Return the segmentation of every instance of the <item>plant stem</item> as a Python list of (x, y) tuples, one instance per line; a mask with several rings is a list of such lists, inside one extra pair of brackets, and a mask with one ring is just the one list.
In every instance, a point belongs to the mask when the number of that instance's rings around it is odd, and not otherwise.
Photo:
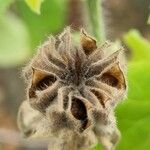
[(148, 19), (148, 24), (150, 24), (150, 13)]
[(101, 0), (86, 0), (88, 13), (89, 14), (89, 18), (90, 22), (91, 22), (93, 35), (96, 37), (99, 42), (101, 42), (105, 40), (104, 31), (103, 21), (102, 16), (102, 10), (100, 6), (101, 6)]

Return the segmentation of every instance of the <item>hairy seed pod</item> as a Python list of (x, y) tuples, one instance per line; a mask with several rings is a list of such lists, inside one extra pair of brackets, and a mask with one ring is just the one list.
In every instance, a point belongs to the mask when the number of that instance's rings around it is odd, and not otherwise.
[(27, 84), (27, 100), (23, 102), (22, 106), (20, 108), (18, 118), (18, 124), (20, 129), (26, 136), (33, 137), (39, 137), (48, 139), (50, 141), (54, 138), (60, 139), (48, 145), (50, 150), (83, 150), (83, 149), (87, 150), (95, 144), (97, 140), (101, 142), (105, 150), (112, 150), (119, 139), (119, 132), (116, 126), (116, 122), (113, 111), (116, 105), (126, 94), (127, 87), (126, 83), (124, 62), (121, 58), (122, 48), (117, 49), (114, 53), (106, 53), (111, 51), (112, 43), (108, 42), (101, 46), (98, 46), (96, 40), (90, 36), (82, 29), (80, 36), (80, 42), (77, 46), (72, 43), (72, 39), (69, 27), (64, 30), (65, 31), (56, 38), (50, 36), (48, 40), (39, 48), (37, 53), (24, 70), (25, 79)]

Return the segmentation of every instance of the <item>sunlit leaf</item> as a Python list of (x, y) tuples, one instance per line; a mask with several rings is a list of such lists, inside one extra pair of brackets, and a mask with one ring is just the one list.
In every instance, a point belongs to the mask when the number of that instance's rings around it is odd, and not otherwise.
[(40, 14), (40, 11), (41, 5), (44, 0), (25, 0), (25, 1), (32, 11), (38, 14)]

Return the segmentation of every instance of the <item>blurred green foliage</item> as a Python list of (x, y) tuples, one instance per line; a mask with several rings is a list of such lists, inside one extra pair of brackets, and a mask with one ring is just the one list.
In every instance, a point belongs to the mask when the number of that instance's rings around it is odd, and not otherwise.
[(150, 115), (149, 117), (150, 111), (150, 44), (147, 40), (140, 36), (140, 34), (136, 31), (134, 30), (125, 35), (125, 41), (132, 50), (133, 54), (133, 59), (129, 62), (128, 67), (128, 82), (129, 86), (128, 93), (128, 98), (126, 102), (121, 104), (117, 109), (118, 123), (122, 133), (122, 137), (121, 141), (118, 146), (118, 150), (128, 150), (126, 149), (135, 150), (148, 150), (150, 147), (150, 127), (149, 129), (150, 121)]
[(9, 67), (23, 64), (30, 56), (34, 54), (36, 47), (51, 34), (55, 34), (62, 30), (64, 28), (67, 12), (67, 0), (45, 0), (41, 8), (41, 15), (35, 14), (37, 13), (32, 12), (28, 6), (29, 4), (33, 4), (28, 1), (28, 5), (24, 2), (26, 1), (19, 0), (1, 0), (0, 3), (0, 12), (4, 12), (0, 15), (0, 66), (3, 67)]
[(135, 30), (131, 30), (129, 33), (125, 34), (124, 39), (129, 48), (131, 49), (133, 54), (132, 57), (132, 61), (137, 61), (135, 62), (139, 61), (144, 60), (150, 61), (150, 42), (142, 37), (139, 32)]
[(0, 0), (0, 15), (2, 16), (5, 11), (13, 1), (14, 0)]
[(28, 37), (27, 31), (22, 21), (17, 19), (16, 17), (10, 14), (4, 18), (5, 17), (0, 17), (0, 66), (3, 67), (8, 67), (13, 66), (17, 64), (22, 64), (24, 60), (28, 58), (29, 56), (30, 51), (29, 50), (29, 45), (27, 41)]
[[(41, 10), (41, 15), (38, 15), (34, 13), (30, 10), (26, 4), (21, 1), (17, 1), (18, 10), (21, 16), (21, 18), (24, 22), (27, 28), (28, 29), (31, 47), (32, 50), (34, 50), (39, 44), (41, 42), (47, 38), (51, 33), (55, 34), (62, 30), (64, 28), (65, 24), (66, 17), (67, 13), (67, 0), (60, 0), (62, 1), (56, 0), (45, 0), (42, 5)], [(33, 52), (34, 54), (34, 51)]]
[(29, 57), (29, 45), (27, 40), (28, 38), (28, 34), (24, 24), (23, 24), (22, 20), (18, 19), (19, 18), (15, 15), (9, 12), (6, 13), (7, 9), (8, 7), (9, 9), (9, 5), (12, 4), (13, 0), (1, 0), (0, 3), (0, 66), (2, 67), (6, 67), (13, 66), (17, 64), (21, 64), (25, 59)]

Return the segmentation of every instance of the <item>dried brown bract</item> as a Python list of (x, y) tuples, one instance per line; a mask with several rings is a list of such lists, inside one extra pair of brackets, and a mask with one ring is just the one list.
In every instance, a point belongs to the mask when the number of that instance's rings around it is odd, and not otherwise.
[(111, 54), (106, 54), (106, 51), (111, 51), (111, 43), (106, 43), (99, 47), (94, 39), (90, 36), (82, 29), (80, 38), (81, 36), (80, 44), (74, 45), (71, 37), (70, 28), (66, 28), (62, 34), (56, 38), (51, 36), (38, 50), (38, 52), (28, 65), (24, 71), (26, 82), (28, 86), (27, 91), (28, 97), (26, 101), (24, 101), (19, 111), (18, 120), (19, 127), (24, 134), (29, 137), (39, 137), (46, 138), (50, 141), (55, 138), (58, 138), (49, 144), (49, 150), (86, 150), (92, 147), (97, 141), (100, 141), (105, 150), (113, 150), (119, 139), (119, 132), (116, 126), (116, 122), (113, 111), (114, 108), (119, 101), (124, 98), (126, 91), (126, 81), (125, 76), (124, 61), (120, 59), (121, 57), (121, 49)]

